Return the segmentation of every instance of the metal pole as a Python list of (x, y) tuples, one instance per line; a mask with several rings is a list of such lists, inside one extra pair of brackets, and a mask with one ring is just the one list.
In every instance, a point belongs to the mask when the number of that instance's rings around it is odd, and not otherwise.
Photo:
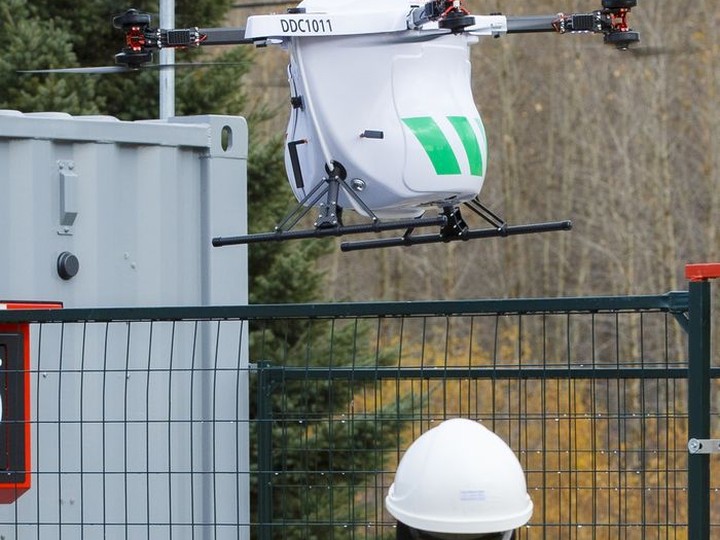
[[(710, 435), (710, 343), (711, 334), (710, 284), (707, 280), (689, 282), (689, 340), (688, 351), (689, 355), (688, 380), (688, 439), (708, 439)], [(688, 538), (695, 540), (710, 540), (710, 473), (709, 454), (691, 453), (688, 457)]]
[[(159, 118), (164, 120), (169, 118), (175, 116), (175, 72), (173, 68), (161, 69), (159, 73)], [(164, 29), (175, 28), (175, 0), (160, 0), (160, 27)], [(160, 49), (160, 65), (171, 65), (175, 63), (175, 50), (172, 48)]]
[(274, 382), (272, 371), (269, 363), (262, 362), (257, 364), (257, 375), (258, 379), (257, 396), (257, 456), (258, 478), (258, 539), (263, 540), (268, 540), (272, 538), (272, 519), (273, 515), (272, 504), (272, 421), (272, 405), (271, 401)]

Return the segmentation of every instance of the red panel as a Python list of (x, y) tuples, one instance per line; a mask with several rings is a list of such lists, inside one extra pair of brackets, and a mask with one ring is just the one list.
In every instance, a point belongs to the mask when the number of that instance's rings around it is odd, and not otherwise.
[[(12, 503), (21, 495), (31, 488), (31, 445), (30, 440), (31, 436), (30, 407), (30, 371), (31, 365), (30, 342), (30, 326), (26, 323), (5, 323), (0, 325), (0, 333), (9, 334), (14, 334), (21, 337), (23, 346), (22, 370), (23, 400), (23, 407), (22, 416), (24, 437), (23, 438), (23, 457), (21, 461), (23, 465), (21, 470), (25, 471), (23, 481), (4, 481), (0, 478), (0, 503)], [(34, 302), (0, 302), (0, 309), (26, 310), (31, 309), (62, 309), (62, 303)]]
[(711, 279), (716, 279), (720, 278), (720, 263), (698, 263), (694, 264), (687, 264), (685, 273), (686, 277), (689, 281), (703, 281)]
[(61, 303), (39, 302), (34, 302), (30, 301), (26, 302), (20, 302), (0, 301), (0, 309), (30, 310), (37, 309), (61, 309), (64, 305)]

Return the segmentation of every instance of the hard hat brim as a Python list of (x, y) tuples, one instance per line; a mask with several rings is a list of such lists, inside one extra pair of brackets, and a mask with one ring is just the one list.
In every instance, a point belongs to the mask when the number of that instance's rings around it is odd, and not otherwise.
[(527, 496), (527, 503), (521, 512), (490, 517), (486, 515), (480, 516), (469, 516), (464, 520), (455, 515), (452, 520), (445, 517), (441, 518), (425, 515), (414, 514), (396, 505), (393, 497), (394, 491), (394, 484), (390, 486), (388, 494), (385, 500), (386, 509), (397, 520), (413, 528), (433, 533), (470, 534), (480, 534), (514, 530), (526, 524), (531, 518), (533, 511), (533, 504), (529, 496)]

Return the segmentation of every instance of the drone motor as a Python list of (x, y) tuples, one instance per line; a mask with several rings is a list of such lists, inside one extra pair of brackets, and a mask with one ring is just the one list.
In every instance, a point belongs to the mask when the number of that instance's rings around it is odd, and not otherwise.
[(164, 48), (179, 48), (195, 46), (199, 46), (203, 39), (203, 37), (198, 28), (182, 29), (172, 29), (166, 30), (150, 27), (151, 21), (151, 16), (136, 9), (130, 9), (121, 15), (117, 16), (113, 20), (114, 27), (123, 30), (125, 34), (125, 47), (115, 57), (115, 63), (135, 69), (151, 62), (153, 58), (153, 50), (158, 50)]

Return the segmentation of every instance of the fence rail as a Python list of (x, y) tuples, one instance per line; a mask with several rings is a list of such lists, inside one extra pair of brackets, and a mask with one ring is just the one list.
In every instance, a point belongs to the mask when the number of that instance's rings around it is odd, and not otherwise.
[(710, 364), (709, 353), (691, 340), (708, 341), (709, 314), (702, 310), (710, 289), (692, 284), (690, 291), (653, 296), (182, 308), (135, 308), (0, 312), (0, 324), (30, 323), (30, 489), (13, 503), (0, 506), (0, 538), (112, 537), (116, 538), (395, 538), (395, 523), (384, 510), (383, 499), (404, 449), (421, 433), (444, 418), (462, 416), (480, 420), (506, 440), (516, 452), (524, 468), (536, 510), (529, 526), (519, 532), (519, 539), (709, 538), (711, 528), (720, 527), (709, 456), (688, 456), (688, 438), (707, 438), (716, 425), (708, 395), (717, 390), (720, 368)]

